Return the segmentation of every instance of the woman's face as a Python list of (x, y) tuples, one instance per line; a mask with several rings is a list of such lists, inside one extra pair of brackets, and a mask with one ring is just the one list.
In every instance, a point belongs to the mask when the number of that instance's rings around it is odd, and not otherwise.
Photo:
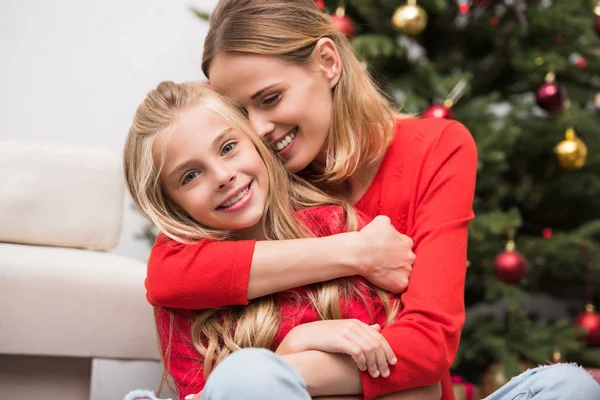
[(269, 188), (268, 174), (264, 163), (250, 139), (243, 133), (231, 127), (218, 116), (198, 106), (190, 106), (182, 111), (172, 130), (167, 129), (158, 134), (153, 143), (153, 160), (160, 160), (164, 153), (164, 164), (160, 176), (161, 186), (168, 196), (195, 220), (203, 225), (219, 230), (236, 231), (242, 235), (244, 231), (253, 232), (258, 228), (264, 212)]
[(244, 107), (257, 132), (273, 145), (289, 170), (293, 172), (298, 172), (323, 155), (324, 147), (329, 133), (332, 111), (332, 89), (337, 81), (333, 82), (329, 73), (317, 60), (306, 66), (300, 66), (269, 56), (221, 53), (212, 60), (209, 70), (210, 82), (215, 89), (224, 93)]

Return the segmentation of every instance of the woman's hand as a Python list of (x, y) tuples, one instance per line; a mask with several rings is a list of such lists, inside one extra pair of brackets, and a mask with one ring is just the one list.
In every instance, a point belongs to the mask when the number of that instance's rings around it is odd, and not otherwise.
[(317, 350), (330, 353), (340, 353), (350, 355), (361, 371), (367, 370), (372, 377), (376, 378), (380, 376), (385, 378), (389, 376), (389, 364), (395, 364), (397, 359), (387, 341), (379, 332), (381, 326), (377, 325), (371, 326), (355, 319), (347, 319), (345, 320), (330, 320), (313, 322), (297, 326), (288, 333), (276, 351), (280, 355), (290, 354), (310, 350)]
[(360, 231), (356, 233), (359, 251), (359, 270), (357, 274), (362, 276), (374, 285), (392, 293), (401, 293), (406, 290), (414, 261), (415, 263), (416, 257), (412, 250), (414, 244), (411, 238), (398, 232), (393, 226), (388, 216), (378, 216)]

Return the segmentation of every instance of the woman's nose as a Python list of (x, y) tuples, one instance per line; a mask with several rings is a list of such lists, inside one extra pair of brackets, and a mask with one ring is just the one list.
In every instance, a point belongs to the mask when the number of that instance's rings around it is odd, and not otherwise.
[(264, 113), (256, 112), (249, 112), (248, 114), (250, 122), (251, 122), (257, 132), (259, 136), (264, 137), (268, 135), (274, 131), (275, 126), (276, 125), (269, 120)]

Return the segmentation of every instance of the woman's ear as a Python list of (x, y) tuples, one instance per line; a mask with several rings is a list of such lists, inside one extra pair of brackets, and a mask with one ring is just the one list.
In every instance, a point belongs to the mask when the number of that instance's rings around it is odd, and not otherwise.
[(338, 83), (341, 76), (342, 66), (340, 57), (336, 44), (329, 38), (320, 38), (314, 49), (314, 59), (316, 64), (323, 76), (327, 81), (332, 90)]

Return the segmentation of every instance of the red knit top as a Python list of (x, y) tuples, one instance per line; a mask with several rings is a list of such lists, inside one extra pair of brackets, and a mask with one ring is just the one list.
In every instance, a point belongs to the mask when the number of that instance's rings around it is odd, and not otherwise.
[[(366, 400), (392, 392), (442, 382), (442, 400), (453, 399), (449, 370), (457, 351), (464, 318), (464, 288), (468, 223), (474, 216), (472, 209), (477, 165), (477, 155), (474, 141), (467, 129), (458, 122), (432, 118), (399, 120), (396, 125), (396, 134), (371, 185), (355, 207), (370, 217), (382, 214), (390, 217), (394, 226), (414, 240), (414, 251), (417, 256), (407, 290), (402, 297), (403, 308), (396, 322), (382, 331), (398, 358), (398, 363), (391, 367), (389, 378), (371, 378), (368, 373), (360, 373)], [(156, 241), (149, 260), (146, 284), (148, 301), (154, 305), (187, 309), (199, 309), (247, 303), (247, 288), (255, 241), (223, 242), (205, 242), (195, 245), (180, 245), (161, 236)]]
[[(155, 311), (158, 332), (166, 368), (173, 379), (180, 399), (188, 395), (200, 392), (206, 384), (203, 373), (203, 358), (192, 345), (191, 328), (196, 312), (182, 309), (172, 309), (173, 321), (168, 309), (156, 306)], [(317, 312), (308, 300), (307, 288), (302, 287), (275, 294), (275, 299), (280, 308), (281, 319), (279, 328), (271, 350), (275, 351), (288, 333), (296, 326), (320, 320)], [(356, 285), (362, 297), (356, 296), (340, 299), (340, 309), (344, 319), (356, 319), (369, 324), (379, 323), (383, 328), (386, 324), (386, 313), (381, 299), (375, 295), (366, 281), (360, 277), (346, 278)], [(316, 236), (326, 236), (344, 232), (341, 222), (341, 208), (332, 206), (323, 206), (302, 210), (296, 214)], [(396, 295), (390, 295), (391, 300)]]

